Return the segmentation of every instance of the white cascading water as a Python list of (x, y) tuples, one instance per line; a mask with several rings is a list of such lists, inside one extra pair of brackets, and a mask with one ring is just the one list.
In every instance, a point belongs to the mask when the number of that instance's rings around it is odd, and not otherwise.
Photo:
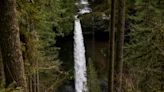
[[(78, 92), (87, 92), (87, 85), (86, 70), (86, 65), (85, 50), (82, 31), (80, 20), (79, 18), (78, 20), (78, 15), (76, 15), (75, 18), (74, 33), (74, 62), (75, 66), (74, 64), (75, 74), (75, 91)], [(89, 13), (90, 11), (88, 7), (87, 8), (88, 3), (87, 0), (80, 0), (80, 4), (82, 4), (86, 6), (82, 9), (78, 9), (81, 10), (77, 13), (80, 14)]]
[(86, 62), (85, 53), (85, 49), (83, 41), (83, 37), (82, 32), (80, 21), (77, 17), (75, 20), (75, 24), (74, 39), (74, 55), (75, 67), (74, 65), (75, 71), (75, 88), (76, 92), (86, 92), (87, 90), (87, 86), (86, 88), (87, 83), (86, 72)]

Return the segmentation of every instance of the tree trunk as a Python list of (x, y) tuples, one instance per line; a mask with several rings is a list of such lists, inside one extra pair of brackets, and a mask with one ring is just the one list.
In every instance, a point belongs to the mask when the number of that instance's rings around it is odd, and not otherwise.
[(96, 61), (95, 52), (96, 52), (95, 45), (95, 36), (94, 23), (94, 17), (92, 17), (93, 24), (92, 27), (92, 61), (95, 62)]
[(0, 50), (0, 85), (3, 85), (4, 83), (5, 78), (4, 77), (4, 72), (2, 60), (1, 47)]
[(37, 63), (37, 68), (36, 73), (37, 71), (36, 78), (37, 82), (36, 80), (37, 87), (37, 92), (40, 92), (40, 84), (39, 79), (40, 81), (39, 75), (38, 64), (38, 60)]
[(26, 50), (25, 59), (27, 62), (28, 64), (29, 62), (29, 66), (26, 67), (28, 68), (26, 68), (28, 72), (28, 84), (29, 92), (39, 92), (39, 80), (38, 65), (38, 50), (36, 42), (37, 42), (36, 34), (34, 30), (34, 23), (32, 23), (32, 18), (31, 20), (29, 16), (27, 19), (28, 22), (27, 31), (25, 34), (26, 34), (25, 38), (25, 42), (26, 46), (25, 44)]
[(23, 60), (21, 51), (20, 42), (19, 34), (19, 30), (17, 22), (16, 13), (16, 0), (1, 0), (0, 3), (0, 42), (2, 55), (4, 67), (6, 82), (6, 87), (7, 87), (14, 81), (16, 82), (16, 86), (21, 87), (22, 87), (24, 91), (22, 92), (26, 92), (27, 88), (26, 81), (25, 77), (24, 68)]
[(108, 92), (113, 92), (113, 87), (114, 73), (114, 53), (115, 49), (114, 51), (115, 41), (115, 0), (111, 0), (111, 28), (109, 34), (109, 61), (107, 62), (109, 62), (108, 66), (109, 64), (108, 71), (109, 71), (108, 74)]
[(117, 20), (118, 18), (117, 23), (118, 21), (117, 26), (117, 36), (116, 40), (117, 38), (116, 45), (117, 43), (116, 48), (116, 55), (115, 53), (116, 57), (115, 56), (116, 69), (115, 67), (116, 71), (115, 69), (116, 75), (116, 88), (117, 92), (121, 92), (122, 90), (121, 91), (122, 87), (122, 79), (123, 73), (122, 75), (123, 69), (123, 51), (124, 41), (124, 37), (125, 21), (125, 0), (118, 0), (118, 16)]

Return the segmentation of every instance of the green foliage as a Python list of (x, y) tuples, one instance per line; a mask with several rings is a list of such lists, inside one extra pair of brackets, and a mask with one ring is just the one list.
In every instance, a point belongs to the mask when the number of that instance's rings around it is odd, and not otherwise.
[(97, 79), (97, 75), (93, 62), (90, 60), (92, 59), (89, 59), (88, 64), (88, 69), (87, 67), (88, 71), (87, 75), (88, 73), (87, 77), (88, 75), (87, 79), (88, 77), (87, 81), (88, 79), (88, 86), (87, 84), (89, 91), (90, 92), (101, 92), (98, 78)]
[[(127, 50), (126, 56), (127, 56), (125, 61), (128, 63), (132, 73), (134, 73), (134, 74), (138, 81), (136, 85), (136, 86), (140, 86), (141, 90), (142, 90), (145, 92), (150, 92), (157, 89), (160, 89), (161, 83), (161, 78), (163, 75), (161, 68), (162, 68), (162, 62), (164, 58), (163, 52), (164, 48), (163, 49), (164, 43), (161, 41), (164, 40), (164, 31), (163, 29), (161, 30), (156, 29), (156, 30), (147, 31), (150, 33), (145, 33), (144, 31), (140, 32), (142, 31), (137, 32), (139, 31), (133, 33), (133, 37), (137, 40), (132, 39), (134, 40), (131, 44), (127, 45)], [(138, 37), (138, 36), (142, 36), (143, 37)], [(136, 35), (139, 34), (141, 35)]]
[(164, 13), (162, 9), (158, 6), (161, 5), (157, 2), (160, 0), (153, 1), (155, 0), (135, 0), (135, 6), (134, 10), (137, 12), (135, 14), (130, 16), (131, 22), (132, 20), (131, 26), (130, 39), (131, 37), (130, 44), (129, 42), (126, 46), (125, 53), (125, 62), (128, 66), (129, 70), (132, 75), (134, 75), (134, 81), (133, 79), (134, 86), (136, 90), (140, 90), (142, 92), (157, 92), (161, 90), (162, 83), (161, 81), (164, 74), (163, 75), (162, 68), (163, 64), (162, 63), (164, 59), (163, 50), (164, 52), (164, 42), (163, 44), (164, 36), (164, 28), (163, 23), (164, 25), (164, 20), (162, 17), (163, 13)]
[(73, 27), (74, 13), (74, 0), (24, 0), (17, 0), (17, 12), (20, 29), (20, 34), (22, 43), (22, 47), (23, 55), (26, 67), (26, 72), (28, 76), (29, 76), (39, 71), (40, 79), (40, 86), (45, 88), (41, 90), (46, 90), (49, 86), (54, 84), (54, 81), (56, 84), (58, 80), (61, 76), (65, 76), (65, 74), (61, 74), (60, 69), (60, 65), (61, 61), (58, 58), (58, 50), (60, 49), (55, 46), (57, 36), (63, 36), (68, 34), (72, 31)]
[(16, 84), (16, 82), (14, 82), (11, 84), (6, 88), (2, 85), (0, 85), (0, 92), (23, 92), (22, 88), (18, 87), (15, 88)]

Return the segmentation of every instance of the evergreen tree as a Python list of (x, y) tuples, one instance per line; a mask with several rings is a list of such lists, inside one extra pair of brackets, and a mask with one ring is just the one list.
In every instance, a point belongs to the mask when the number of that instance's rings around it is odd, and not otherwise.
[[(73, 8), (72, 3), (73, 5), (73, 0), (69, 0), (70, 2), (65, 3), (65, 1), (51, 0), (43, 0), (33, 1), (29, 0), (25, 1), (20, 0), (17, 4), (18, 4), (18, 15), (21, 32), (21, 39), (23, 46), (23, 48), (22, 48), (25, 61), (26, 61), (26, 72), (28, 76), (28, 87), (30, 90), (30, 92), (38, 92), (40, 86), (42, 89), (40, 90), (46, 90), (57, 81), (57, 78), (63, 76), (63, 74), (62, 73), (59, 77), (58, 73), (60, 73), (59, 68), (58, 52), (58, 48), (54, 46), (56, 41), (56, 36), (63, 36), (71, 31), (73, 27), (71, 26), (72, 24), (71, 20), (73, 20)], [(39, 75), (41, 75), (40, 77), (39, 79)], [(54, 70), (53, 72), (51, 71)]]
[(21, 87), (23, 90), (23, 92), (27, 92), (27, 85), (25, 76), (24, 65), (21, 50), (20, 44), (19, 31), (16, 15), (16, 0), (1, 0), (0, 5), (0, 40), (1, 49), (3, 61), (4, 68), (5, 74), (6, 87), (7, 87), (12, 83), (15, 81), (17, 87)]
[(108, 77), (108, 92), (113, 92), (114, 82), (114, 62), (115, 48), (115, 11), (116, 13), (115, 7), (116, 3), (115, 0), (111, 0), (111, 22), (110, 29), (109, 38), (110, 36), (109, 41), (109, 60), (108, 63), (109, 61), (108, 67), (108, 72), (109, 70), (108, 74), (109, 72)]
[(143, 92), (162, 92), (163, 90), (163, 84), (162, 82), (164, 73), (163, 75), (162, 69), (163, 65), (162, 62), (164, 58), (163, 54), (162, 54), (164, 49), (163, 46), (163, 36), (164, 38), (163, 27), (164, 21), (162, 15), (163, 17), (163, 7), (164, 3), (161, 3), (164, 1), (159, 0), (153, 1), (155, 0), (135, 0), (135, 6), (134, 11), (135, 9), (135, 14), (131, 15), (130, 18), (132, 22), (131, 25), (130, 39), (131, 37), (130, 43), (126, 45), (126, 56), (125, 54), (126, 60), (125, 58), (126, 63), (130, 69), (131, 70), (129, 70), (132, 75), (134, 75), (133, 81), (135, 90), (137, 90)]
[(89, 90), (89, 92), (101, 92), (98, 78), (97, 77), (97, 73), (94, 67), (94, 65), (92, 61), (91, 62), (91, 58), (90, 60), (89, 58), (88, 65), (87, 71), (88, 71), (87, 75), (88, 77), (87, 76), (88, 80), (87, 78), (88, 82), (87, 84), (89, 84), (87, 86)]
[(116, 80), (116, 86), (115, 84), (116, 88), (115, 86), (117, 92), (121, 92), (122, 86), (122, 77), (123, 73), (122, 75), (123, 69), (123, 54), (124, 42), (124, 38), (125, 22), (125, 0), (118, 0), (117, 4), (118, 3), (117, 7), (118, 5), (118, 12), (117, 23), (117, 27), (116, 25), (117, 29), (116, 44), (115, 59), (115, 63), (116, 67), (115, 70), (116, 68), (115, 72), (116, 78), (115, 82)]

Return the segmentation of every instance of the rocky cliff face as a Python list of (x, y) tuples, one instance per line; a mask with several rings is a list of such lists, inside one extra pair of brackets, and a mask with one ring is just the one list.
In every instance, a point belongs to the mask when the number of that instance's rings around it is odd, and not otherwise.
[(110, 20), (109, 11), (109, 6), (106, 4), (108, 4), (107, 0), (89, 0), (90, 4), (90, 6), (92, 9), (92, 13), (83, 15), (81, 16), (80, 17), (82, 21), (82, 25), (84, 26), (82, 26), (84, 30), (84, 32), (90, 32), (94, 31), (99, 32), (105, 32), (109, 31), (108, 29)]

